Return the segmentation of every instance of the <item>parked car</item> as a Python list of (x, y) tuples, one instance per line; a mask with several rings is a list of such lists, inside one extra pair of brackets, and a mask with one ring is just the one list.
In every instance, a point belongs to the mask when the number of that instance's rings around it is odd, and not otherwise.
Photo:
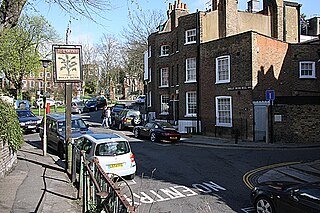
[(137, 103), (144, 103), (145, 101), (145, 95), (140, 95), (140, 97), (139, 95), (135, 101)]
[(17, 109), (16, 111), (17, 113), (20, 126), (24, 131), (25, 132), (30, 132), (34, 130), (37, 132), (39, 132), (41, 123), (41, 119), (39, 118), (33, 113), (29, 110), (25, 109)]
[[(106, 173), (119, 175), (120, 176), (127, 176), (133, 179), (135, 175), (136, 169), (136, 164), (134, 159), (134, 155), (131, 150), (129, 142), (124, 138), (116, 134), (87, 134), (82, 136), (75, 140), (75, 143), (78, 149), (85, 151), (85, 156), (88, 161), (95, 157), (98, 158), (100, 164), (102, 168)], [(77, 162), (80, 162), (79, 154), (77, 157)]]
[[(46, 122), (47, 142), (48, 147), (52, 149), (57, 152), (58, 156), (62, 159), (64, 159), (66, 154), (66, 146), (65, 137), (66, 125), (65, 114), (47, 114), (46, 118), (47, 118)], [(71, 120), (72, 136), (72, 140), (82, 135), (82, 134), (93, 133), (89, 128), (89, 125), (84, 122), (80, 116), (78, 116), (72, 115)], [(40, 134), (41, 140), (43, 137), (43, 128), (40, 128)]]
[(124, 104), (115, 104), (111, 109), (111, 122), (112, 126), (115, 126), (114, 122), (115, 120), (115, 116), (122, 110), (126, 108), (126, 105)]
[[(38, 98), (35, 102), (35, 106), (37, 107), (41, 106), (39, 107), (43, 108), (43, 98)], [(46, 98), (46, 103), (48, 103), (51, 105), (49, 106), (54, 106), (56, 105), (55, 100), (54, 100), (51, 98)]]
[(120, 130), (127, 128), (131, 128), (135, 126), (140, 125), (142, 124), (142, 120), (141, 116), (140, 111), (135, 110), (131, 109), (123, 109), (116, 114), (114, 118), (113, 127), (117, 127), (119, 131)]
[(89, 100), (85, 102), (84, 111), (84, 112), (97, 111), (98, 109), (98, 104), (97, 99), (89, 99)]
[(273, 212), (282, 213), (313, 213), (320, 212), (320, 182), (303, 184), (296, 183), (290, 182), (282, 182), (279, 181), (275, 182), (265, 182), (258, 185), (251, 191), (251, 201), (258, 213), (275, 213)]
[(164, 140), (167, 141), (176, 142), (180, 140), (181, 136), (181, 135), (170, 123), (161, 121), (155, 121), (153, 122), (149, 122), (147, 123), (143, 126), (135, 126), (133, 130), (134, 136), (137, 138), (144, 137), (148, 138), (153, 142)]
[(28, 100), (16, 100), (15, 103), (14, 108), (17, 109), (30, 109), (30, 104)]
[(81, 114), (84, 110), (85, 105), (83, 101), (73, 101), (71, 104), (71, 113), (74, 113)]

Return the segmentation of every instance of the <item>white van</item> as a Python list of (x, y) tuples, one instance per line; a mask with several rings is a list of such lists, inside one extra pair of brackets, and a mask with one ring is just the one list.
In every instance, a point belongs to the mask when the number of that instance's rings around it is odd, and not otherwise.
[(75, 140), (75, 143), (78, 149), (85, 150), (85, 155), (87, 160), (91, 160), (95, 157), (98, 158), (100, 165), (104, 171), (108, 174), (114, 174), (118, 175), (122, 177), (128, 177), (133, 180), (136, 170), (136, 165), (134, 155), (131, 150), (129, 142), (124, 138), (116, 134), (87, 134), (82, 136)]

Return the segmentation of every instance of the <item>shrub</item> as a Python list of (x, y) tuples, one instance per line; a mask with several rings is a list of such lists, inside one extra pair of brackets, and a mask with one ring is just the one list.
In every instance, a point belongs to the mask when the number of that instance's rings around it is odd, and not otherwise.
[(10, 150), (14, 152), (15, 152), (20, 149), (24, 140), (23, 139), (23, 132), (21, 128), (19, 123), (17, 114), (13, 106), (9, 104), (1, 99), (0, 100), (0, 137), (3, 142), (8, 145)]

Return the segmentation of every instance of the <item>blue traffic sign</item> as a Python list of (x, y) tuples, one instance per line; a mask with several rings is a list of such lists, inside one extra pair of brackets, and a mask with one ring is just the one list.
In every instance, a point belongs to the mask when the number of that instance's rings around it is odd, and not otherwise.
[(275, 100), (275, 91), (273, 90), (266, 90), (266, 100), (268, 101), (272, 100), (271, 101)]

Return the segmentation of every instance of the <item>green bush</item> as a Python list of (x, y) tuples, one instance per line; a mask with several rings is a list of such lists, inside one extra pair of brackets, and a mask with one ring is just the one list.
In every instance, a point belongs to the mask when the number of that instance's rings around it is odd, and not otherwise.
[(15, 152), (20, 149), (24, 141), (23, 138), (23, 132), (21, 128), (19, 123), (17, 114), (13, 106), (9, 104), (1, 99), (0, 100), (0, 137), (3, 142), (9, 146), (10, 150)]

